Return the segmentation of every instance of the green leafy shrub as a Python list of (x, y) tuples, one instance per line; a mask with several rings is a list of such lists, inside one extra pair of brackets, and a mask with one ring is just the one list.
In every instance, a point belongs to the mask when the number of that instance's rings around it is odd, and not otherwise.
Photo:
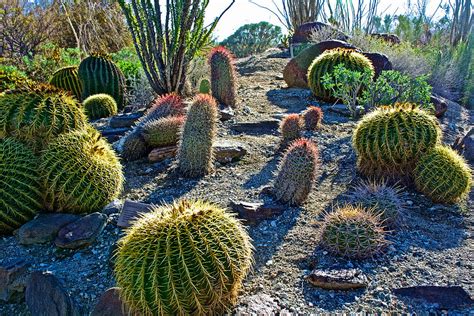
[(93, 120), (106, 117), (109, 117), (117, 114), (117, 105), (114, 99), (110, 95), (106, 94), (96, 94), (90, 96), (83, 101), (83, 105), (86, 113), (90, 120)]
[(129, 80), (132, 78), (136, 78), (139, 76), (139, 72), (142, 70), (142, 66), (134, 48), (132, 47), (126, 47), (115, 53), (111, 54), (112, 59), (121, 71), (126, 79)]
[(156, 207), (150, 212), (143, 215), (127, 230), (126, 234), (119, 242), (116, 258), (115, 274), (123, 301), (135, 311), (144, 315), (223, 315), (236, 301), (239, 289), (250, 268), (252, 260), (252, 248), (249, 236), (240, 222), (236, 218), (217, 206), (206, 202), (182, 200), (171, 205)]
[(12, 66), (0, 64), (0, 92), (7, 91), (5, 90), (15, 89), (16, 87), (20, 87), (28, 82), (28, 79), (24, 73), (18, 70), (17, 66)]
[(79, 101), (81, 100), (82, 88), (82, 84), (78, 76), (78, 70), (77, 66), (67, 66), (69, 67), (64, 67), (56, 71), (52, 76), (49, 83), (54, 86), (63, 90), (71, 92)]

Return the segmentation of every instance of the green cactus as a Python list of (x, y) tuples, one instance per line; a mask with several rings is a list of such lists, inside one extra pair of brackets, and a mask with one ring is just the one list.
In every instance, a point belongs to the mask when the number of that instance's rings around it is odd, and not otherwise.
[(336, 209), (332, 212), (325, 215), (320, 231), (320, 242), (323, 247), (332, 254), (352, 259), (362, 259), (372, 257), (380, 253), (387, 244), (386, 233), (382, 226), (378, 217), (372, 213), (362, 208), (355, 206), (347, 205)]
[(78, 66), (69, 66), (60, 69), (55, 72), (52, 76), (50, 80), (50, 84), (66, 91), (70, 91), (79, 101), (81, 100), (82, 90), (82, 84), (78, 76)]
[(209, 80), (207, 79), (202, 79), (200, 82), (199, 89), (199, 93), (204, 94), (210, 94), (211, 89), (211, 85)]
[(392, 175), (410, 176), (417, 158), (440, 142), (441, 132), (435, 117), (412, 104), (403, 103), (392, 106), (381, 107), (363, 117), (354, 131), (353, 138), (353, 143), (358, 159), (358, 169), (367, 176), (378, 175), (394, 176)]
[(173, 204), (154, 208), (151, 212), (144, 214), (127, 230), (126, 234), (119, 242), (116, 258), (115, 273), (117, 283), (121, 290), (122, 300), (135, 311), (143, 315), (219, 315), (228, 311), (235, 302), (243, 280), (248, 272), (252, 262), (252, 248), (249, 236), (240, 222), (233, 216), (217, 206), (206, 202), (182, 200)]
[(85, 110), (86, 115), (88, 116), (90, 120), (93, 120), (106, 117), (109, 117), (117, 114), (117, 105), (114, 99), (110, 95), (106, 94), (96, 94), (90, 96), (83, 101), (83, 105)]
[(143, 127), (143, 135), (145, 140), (150, 147), (154, 148), (174, 145), (178, 142), (179, 138), (179, 134), (182, 126), (184, 122), (184, 116), (168, 116), (146, 123)]
[(60, 135), (53, 141), (49, 145), (42, 154), (40, 169), (44, 179), (44, 185), (46, 189), (46, 200), (49, 208), (54, 211), (73, 213), (88, 213), (99, 211), (114, 199), (121, 193), (123, 181), (122, 167), (115, 153), (108, 144), (95, 129), (89, 128)]
[(28, 143), (35, 151), (39, 151), (45, 147), (51, 139), (62, 133), (87, 126), (87, 119), (79, 103), (69, 93), (49, 85), (35, 84), (37, 85), (29, 85), (19, 89), (11, 90), (7, 91), (0, 96), (0, 137), (3, 135), (10, 135)]
[(142, 126), (148, 122), (156, 120), (163, 117), (172, 116), (181, 116), (185, 114), (185, 106), (181, 97), (174, 93), (169, 93), (157, 97), (152, 103), (150, 107), (144, 116), (139, 121), (136, 125), (138, 126)]
[(236, 79), (234, 62), (234, 58), (229, 50), (221, 46), (213, 48), (210, 54), (209, 62), (211, 69), (211, 84), (212, 96), (216, 99), (218, 103), (226, 105), (234, 108), (236, 105), (236, 100), (235, 83)]
[(303, 125), (301, 118), (298, 114), (290, 114), (283, 119), (280, 127), (282, 138), (282, 145), (285, 146), (289, 145), (293, 141), (301, 137), (303, 129)]
[(149, 152), (149, 148), (145, 140), (143, 133), (143, 126), (137, 126), (130, 131), (121, 138), (118, 143), (118, 150), (120, 157), (126, 161), (134, 161), (142, 158), (146, 156)]
[(420, 158), (414, 171), (414, 176), (416, 188), (435, 202), (440, 203), (455, 203), (467, 196), (471, 189), (472, 183), (472, 171), (462, 157), (449, 147), (438, 145)]
[(318, 150), (316, 146), (312, 141), (305, 139), (300, 139), (293, 142), (287, 150), (279, 166), (277, 177), (274, 182), (274, 194), (277, 199), (283, 202), (287, 202), (293, 205), (301, 205), (306, 199), (311, 190), (313, 183), (315, 179), (318, 166)]
[(194, 99), (188, 111), (181, 135), (177, 157), (178, 159), (178, 168), (183, 175), (190, 177), (194, 177), (201, 176), (208, 173), (212, 170), (214, 158), (212, 145), (216, 134), (218, 113), (216, 101), (210, 95), (204, 94), (199, 94)]
[(306, 130), (313, 131), (318, 129), (321, 125), (323, 117), (323, 113), (320, 107), (312, 106), (310, 106), (303, 112), (302, 117)]
[(40, 179), (40, 175), (37, 169), (39, 163), (38, 159), (29, 148), (12, 138), (0, 139), (0, 235), (5, 234), (9, 234), (34, 217), (42, 209), (42, 196), (40, 188), (41, 184)]
[(326, 74), (332, 72), (337, 65), (343, 64), (346, 69), (353, 71), (363, 72), (367, 69), (371, 73), (373, 78), (375, 74), (374, 68), (370, 60), (362, 54), (351, 49), (339, 48), (328, 50), (316, 57), (308, 69), (308, 73), (307, 75), (309, 87), (317, 98), (327, 102), (334, 102), (336, 99), (332, 95), (330, 90), (324, 88), (322, 77)]
[(125, 79), (121, 71), (112, 60), (104, 55), (97, 54), (93, 54), (80, 62), (78, 73), (83, 87), (82, 94), (82, 100), (84, 100), (91, 95), (103, 93), (108, 94), (115, 99), (119, 111), (125, 107), (125, 101), (124, 97), (125, 91)]

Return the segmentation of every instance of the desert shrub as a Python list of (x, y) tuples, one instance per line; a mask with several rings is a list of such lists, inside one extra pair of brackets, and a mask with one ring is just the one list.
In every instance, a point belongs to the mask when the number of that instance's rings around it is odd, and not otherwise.
[(273, 25), (267, 22), (262, 22), (258, 23), (248, 24), (242, 26), (233, 34), (223, 41), (220, 45), (227, 47), (238, 57), (245, 57), (251, 55), (260, 53), (271, 47), (278, 45), (282, 38), (281, 27)]
[(143, 69), (140, 69), (136, 77), (130, 77), (126, 78), (128, 90), (127, 88), (125, 95), (127, 107), (129, 107), (133, 110), (140, 109), (147, 106), (151, 102), (155, 99), (155, 93), (151, 87)]
[(0, 64), (0, 92), (18, 87), (26, 83), (28, 79), (24, 72), (20, 71), (16, 66), (6, 65)]
[(130, 81), (139, 76), (142, 69), (141, 63), (135, 50), (131, 47), (126, 47), (114, 53), (110, 54), (111, 58), (122, 72), (127, 80), (127, 86), (130, 86)]

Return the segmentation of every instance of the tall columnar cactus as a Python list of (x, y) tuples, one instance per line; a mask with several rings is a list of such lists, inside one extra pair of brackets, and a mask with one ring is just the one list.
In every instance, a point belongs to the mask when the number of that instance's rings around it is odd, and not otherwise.
[(102, 93), (108, 94), (114, 98), (117, 104), (118, 109), (121, 110), (125, 107), (125, 101), (124, 97), (126, 84), (125, 82), (125, 78), (121, 71), (111, 59), (106, 56), (98, 54), (93, 54), (83, 60), (82, 60), (79, 66), (78, 74), (83, 87), (82, 94), (82, 100), (83, 100), (92, 95)]
[(383, 175), (410, 175), (416, 161), (426, 152), (440, 142), (441, 134), (436, 118), (413, 104), (396, 104), (392, 106), (381, 107), (363, 117), (354, 131), (353, 138), (353, 145), (359, 160), (358, 165), (360, 171), (368, 176), (376, 174)]
[(107, 117), (117, 114), (117, 105), (114, 99), (110, 95), (106, 94), (96, 94), (90, 96), (83, 101), (83, 104), (86, 114), (89, 118), (91, 120)]
[(316, 145), (308, 139), (300, 139), (293, 142), (285, 153), (278, 170), (278, 174), (274, 182), (274, 194), (277, 199), (283, 202), (287, 202), (293, 205), (298, 205), (303, 203), (306, 199), (311, 190), (313, 183), (315, 179), (318, 166), (318, 151)]
[(49, 145), (42, 154), (40, 169), (44, 179), (44, 185), (46, 189), (46, 200), (49, 208), (55, 211), (73, 213), (88, 213), (100, 210), (114, 199), (121, 193), (123, 181), (122, 167), (115, 153), (108, 144), (95, 129), (89, 128), (85, 130), (80, 130), (60, 135), (53, 141)]
[(284, 118), (282, 122), (280, 127), (282, 136), (282, 144), (285, 146), (289, 144), (293, 141), (301, 137), (302, 133), (303, 125), (301, 118), (298, 114), (290, 114)]
[(78, 73), (78, 66), (69, 66), (60, 69), (55, 72), (52, 76), (50, 80), (50, 84), (63, 90), (70, 91), (80, 102), (82, 94), (82, 84), (79, 78)]
[(145, 140), (149, 146), (153, 148), (174, 145), (178, 142), (179, 138), (180, 131), (184, 122), (184, 116), (168, 116), (170, 117), (165, 117), (146, 123), (143, 128), (143, 135)]
[(235, 79), (236, 75), (234, 63), (234, 58), (229, 50), (221, 46), (213, 48), (210, 54), (209, 61), (211, 69), (211, 84), (212, 96), (216, 99), (218, 103), (232, 107), (236, 107), (236, 96)]
[(37, 169), (39, 163), (38, 159), (29, 148), (12, 138), (0, 139), (0, 235), (5, 234), (9, 234), (34, 217), (42, 209), (42, 194), (40, 188), (41, 184), (40, 179), (40, 175)]
[(87, 124), (87, 119), (80, 105), (69, 93), (49, 85), (44, 85), (39, 84), (26, 86), (20, 89), (12, 90), (6, 92), (0, 96), (0, 135), (10, 135), (28, 143), (35, 151), (43, 149), (51, 139), (60, 134), (76, 129), (84, 128)]
[(374, 68), (370, 60), (362, 54), (351, 49), (339, 48), (335, 48), (337, 49), (327, 50), (316, 58), (309, 67), (307, 76), (308, 78), (308, 85), (316, 97), (324, 101), (331, 102), (335, 101), (335, 99), (331, 94), (330, 90), (325, 89), (322, 82), (322, 78), (325, 74), (333, 72), (336, 65), (343, 64), (346, 69), (353, 71), (363, 72), (367, 70), (371, 72), (373, 77), (375, 74)]
[(343, 207), (338, 208), (325, 216), (320, 230), (320, 244), (327, 250), (333, 254), (344, 257), (358, 259), (362, 259), (375, 256), (380, 253), (387, 244), (386, 234), (378, 217), (360, 207), (347, 205)]
[(432, 149), (426, 154), (421, 157), (418, 162), (414, 171), (414, 175), (416, 188), (435, 202), (444, 203), (455, 203), (468, 195), (472, 186), (472, 171), (462, 157), (449, 147), (439, 145)]
[(217, 206), (206, 202), (182, 200), (171, 205), (156, 207), (150, 212), (143, 215), (127, 230), (126, 234), (119, 242), (116, 258), (115, 273), (117, 283), (120, 288), (123, 301), (134, 310), (143, 315), (216, 315), (225, 313), (235, 302), (243, 280), (250, 269), (252, 258), (252, 248), (249, 236), (240, 222), (232, 215)]
[(308, 130), (313, 131), (319, 128), (321, 125), (323, 117), (323, 112), (320, 107), (313, 106), (309, 106), (303, 113), (302, 116), (305, 127)]
[(195, 177), (204, 175), (212, 171), (214, 158), (212, 145), (216, 134), (218, 114), (216, 101), (210, 96), (206, 94), (199, 94), (194, 99), (188, 111), (181, 135), (177, 157), (178, 159), (178, 168), (183, 175), (190, 177)]

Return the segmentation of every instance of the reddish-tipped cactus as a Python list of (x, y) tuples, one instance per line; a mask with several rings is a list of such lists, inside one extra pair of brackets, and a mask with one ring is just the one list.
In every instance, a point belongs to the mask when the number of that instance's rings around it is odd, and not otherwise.
[(287, 145), (291, 143), (293, 141), (301, 137), (303, 127), (301, 117), (297, 114), (291, 114), (284, 118), (281, 124), (282, 144), (286, 146)]
[(318, 151), (317, 146), (311, 141), (303, 138), (294, 141), (285, 153), (283, 158), (279, 166), (279, 171), (274, 183), (274, 194), (277, 199), (283, 202), (287, 202), (293, 205), (299, 205), (305, 201), (311, 189), (316, 176), (318, 164)]
[(315, 130), (319, 128), (322, 122), (323, 117), (323, 113), (320, 107), (312, 106), (309, 107), (309, 108), (304, 111), (302, 116), (304, 121), (305, 127), (308, 130)]
[(184, 122), (184, 116), (170, 116), (168, 117), (164, 117), (156, 120), (150, 121), (144, 125), (143, 130), (143, 135), (145, 140), (150, 147), (160, 147), (174, 145), (178, 142), (180, 130)]
[(174, 93), (170, 93), (158, 97), (153, 101), (150, 108), (140, 122), (144, 123), (164, 117), (171, 116), (180, 116), (185, 114), (185, 106), (180, 96)]
[(231, 52), (224, 47), (219, 46), (212, 49), (209, 59), (209, 63), (211, 68), (211, 84), (212, 96), (220, 103), (232, 107), (236, 107), (235, 77), (236, 77), (235, 73), (234, 58)]
[(217, 104), (214, 98), (206, 94), (197, 94), (188, 110), (185, 122), (182, 130), (177, 158), (178, 158), (178, 168), (183, 175), (190, 177), (195, 177), (204, 175), (208, 173), (212, 170), (214, 157), (212, 145), (216, 134), (218, 115)]

